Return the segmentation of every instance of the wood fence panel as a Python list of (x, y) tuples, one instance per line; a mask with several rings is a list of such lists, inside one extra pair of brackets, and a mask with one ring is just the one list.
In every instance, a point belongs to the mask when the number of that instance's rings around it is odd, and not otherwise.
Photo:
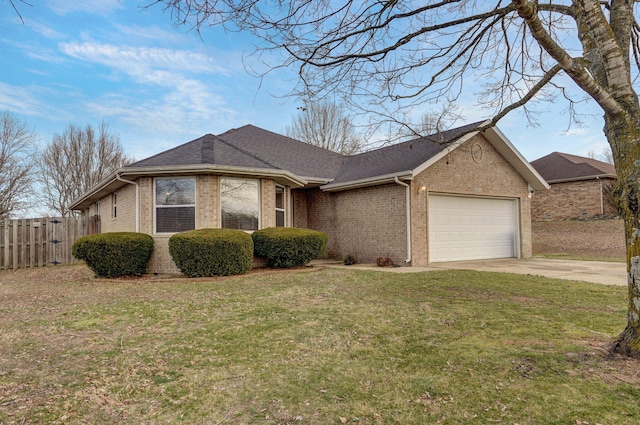
[(40, 267), (58, 264), (71, 264), (76, 262), (71, 253), (73, 242), (87, 234), (87, 220), (83, 217), (69, 217), (63, 218), (45, 217), (47, 218), (31, 219), (9, 220), (0, 221), (0, 269), (15, 269), (29, 267)]

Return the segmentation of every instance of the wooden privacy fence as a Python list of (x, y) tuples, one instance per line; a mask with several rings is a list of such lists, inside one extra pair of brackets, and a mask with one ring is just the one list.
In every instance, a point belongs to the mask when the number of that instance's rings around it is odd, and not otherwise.
[(40, 267), (59, 264), (70, 264), (76, 261), (71, 254), (72, 244), (79, 238), (87, 235), (87, 220), (83, 217), (51, 218), (0, 220), (0, 269), (14, 269), (30, 267)]

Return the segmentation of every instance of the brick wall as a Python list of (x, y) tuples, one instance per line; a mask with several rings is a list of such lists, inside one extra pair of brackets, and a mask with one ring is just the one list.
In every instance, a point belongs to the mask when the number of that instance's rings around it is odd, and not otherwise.
[(605, 187), (614, 183), (615, 179), (598, 179), (581, 181), (558, 183), (551, 184), (550, 191), (536, 191), (532, 198), (532, 215), (535, 220), (556, 220), (599, 215), (603, 214), (607, 215), (616, 214), (616, 209), (608, 202)]
[(305, 228), (309, 228), (308, 221), (307, 194), (310, 190), (300, 189), (291, 189), (292, 205), (292, 214), (293, 212), (292, 225), (294, 227)]
[[(116, 213), (114, 217), (113, 200), (113, 194), (108, 195), (100, 199), (100, 210), (101, 232), (120, 232), (124, 231), (131, 232), (136, 232), (136, 190), (135, 185), (129, 184), (124, 186), (116, 191)], [(95, 210), (95, 205), (91, 207)]]
[(275, 210), (275, 181), (271, 180), (263, 179), (260, 185), (261, 215), (260, 224), (261, 228), (273, 227), (276, 225)]
[(196, 228), (219, 228), (221, 225), (219, 202), (220, 196), (219, 192), (220, 184), (220, 177), (215, 175), (202, 175), (196, 177)]
[[(296, 227), (306, 221), (307, 227), (326, 232), (329, 237), (325, 256), (342, 260), (348, 254), (354, 255), (359, 262), (370, 263), (380, 256), (389, 257), (397, 264), (403, 263), (407, 256), (406, 241), (406, 213), (405, 188), (396, 184), (385, 185), (339, 192), (322, 192), (317, 189), (308, 191), (306, 201), (295, 204)], [(301, 217), (301, 207), (306, 204), (306, 217)]]

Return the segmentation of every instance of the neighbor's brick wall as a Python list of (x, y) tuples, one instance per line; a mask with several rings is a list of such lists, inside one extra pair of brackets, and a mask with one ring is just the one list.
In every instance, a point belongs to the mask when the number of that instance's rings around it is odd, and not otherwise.
[[(528, 194), (528, 184), (492, 145), (481, 135), (477, 135), (419, 174), (411, 183), (412, 202), (411, 207), (412, 221), (412, 265), (428, 265), (428, 196), (429, 192), (479, 196), (508, 197), (518, 199), (520, 212), (520, 255), (524, 258), (531, 257), (531, 204)], [(472, 150), (481, 147), (482, 157), (472, 156)], [(425, 188), (424, 192), (419, 191), (421, 187)]]
[[(325, 253), (326, 257), (341, 259), (350, 254), (354, 255), (359, 262), (370, 263), (380, 256), (392, 258), (395, 264), (402, 264), (407, 257), (406, 240), (406, 213), (405, 188), (395, 184), (337, 192), (322, 192), (317, 189), (307, 191), (307, 199), (298, 203), (300, 195), (296, 192), (295, 221), (296, 227), (305, 222), (309, 228), (324, 231), (328, 236), (328, 243)], [(301, 217), (302, 207), (305, 203), (307, 207), (306, 219)]]
[(532, 215), (535, 220), (557, 220), (605, 214), (610, 215), (616, 214), (616, 209), (607, 202), (605, 193), (601, 196), (601, 191), (605, 185), (611, 185), (615, 179), (604, 179), (600, 180), (589, 180), (551, 184), (550, 191), (536, 191), (532, 198)]

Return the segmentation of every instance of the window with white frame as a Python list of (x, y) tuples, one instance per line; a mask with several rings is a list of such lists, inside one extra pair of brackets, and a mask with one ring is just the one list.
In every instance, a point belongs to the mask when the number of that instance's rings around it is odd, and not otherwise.
[(155, 178), (155, 233), (175, 233), (195, 229), (195, 178)]
[(259, 180), (255, 179), (233, 178), (222, 177), (221, 181), (220, 202), (221, 208), (222, 228), (246, 230), (258, 230), (259, 226), (260, 197), (259, 194)]
[(276, 222), (276, 226), (281, 227), (285, 226), (285, 216), (286, 218), (285, 209), (285, 187), (278, 185), (276, 185), (275, 192), (275, 206)]
[(117, 218), (117, 192), (114, 192), (112, 195), (112, 218)]

